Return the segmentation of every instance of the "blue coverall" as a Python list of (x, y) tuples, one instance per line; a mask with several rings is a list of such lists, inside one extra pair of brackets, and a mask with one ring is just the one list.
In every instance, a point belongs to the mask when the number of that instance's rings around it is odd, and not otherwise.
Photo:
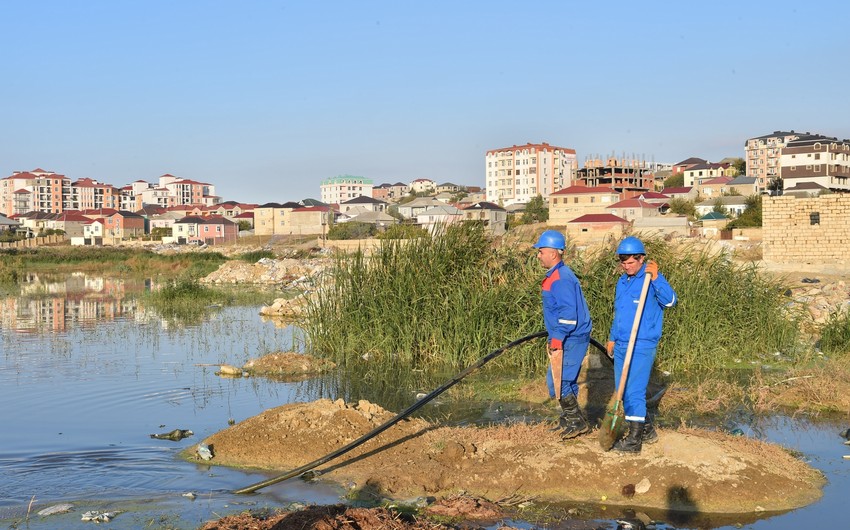
[(542, 299), (544, 322), (548, 335), (548, 348), (563, 348), (562, 377), (561, 387), (556, 394), (551, 372), (551, 364), (547, 372), (547, 386), (551, 397), (560, 399), (571, 394), (579, 395), (577, 381), (583, 359), (588, 348), (592, 326), (588, 306), (578, 280), (572, 270), (561, 261), (548, 270), (542, 284)]
[[(639, 326), (631, 360), (624, 393), (624, 407), (626, 421), (646, 422), (646, 390), (662, 330), (664, 309), (674, 306), (677, 301), (676, 294), (664, 276), (659, 271), (657, 279), (651, 281)], [(616, 286), (614, 305), (614, 316), (609, 337), (614, 343), (614, 362), (615, 388), (619, 388), (619, 381), (645, 275), (645, 262), (635, 276), (621, 275)]]

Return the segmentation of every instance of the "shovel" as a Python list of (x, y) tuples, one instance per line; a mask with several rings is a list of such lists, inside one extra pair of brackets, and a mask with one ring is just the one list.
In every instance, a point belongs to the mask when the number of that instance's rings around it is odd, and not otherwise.
[[(553, 381), (553, 385), (555, 390), (555, 400), (558, 401), (561, 397), (562, 378), (563, 360), (563, 349), (561, 349), (560, 355), (554, 355), (550, 349), (549, 355), (551, 366), (551, 373)], [(547, 350), (549, 347), (547, 343)]]
[(616, 441), (624, 433), (625, 419), (622, 399), (639, 326), (651, 278), (650, 274), (645, 274), (644, 280), (628, 344), (617, 391), (608, 404), (599, 432), (599, 442), (603, 450), (607, 451), (611, 449)]

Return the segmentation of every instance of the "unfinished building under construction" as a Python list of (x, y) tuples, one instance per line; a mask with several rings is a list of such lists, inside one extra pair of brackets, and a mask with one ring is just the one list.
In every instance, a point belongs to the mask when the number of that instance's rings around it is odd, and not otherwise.
[(580, 184), (590, 187), (609, 187), (620, 193), (622, 199), (627, 199), (641, 194), (645, 192), (653, 190), (654, 175), (646, 161), (635, 157), (627, 158), (624, 153), (621, 157), (614, 156), (613, 152), (610, 156), (604, 157), (598, 155), (586, 158), (583, 168), (577, 170), (577, 179)]

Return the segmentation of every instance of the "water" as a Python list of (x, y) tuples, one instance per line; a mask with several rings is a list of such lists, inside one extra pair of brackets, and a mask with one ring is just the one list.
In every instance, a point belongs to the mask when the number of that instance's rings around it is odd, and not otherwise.
[[(390, 388), (383, 371), (292, 383), (273, 382), (262, 378), (221, 378), (215, 374), (217, 364), (241, 365), (250, 358), (276, 351), (298, 350), (298, 331), (261, 320), (257, 308), (211, 308), (207, 319), (196, 324), (177, 326), (141, 306), (134, 295), (150, 285), (76, 275), (48, 282), (33, 276), (24, 284), (21, 296), (0, 298), (0, 402), (4, 403), (0, 433), (0, 520), (9, 525), (23, 525), (30, 502), (29, 528), (91, 528), (79, 518), (87, 510), (120, 510), (110, 527), (193, 528), (220, 515), (249, 508), (278, 507), (298, 503), (337, 503), (343, 492), (337, 487), (293, 479), (264, 490), (261, 495), (237, 496), (229, 492), (272, 476), (184, 462), (177, 453), (229, 425), (288, 402), (341, 397), (347, 400), (367, 399), (391, 410), (401, 410), (415, 401), (417, 392), (429, 392), (448, 378), (411, 372), (411, 379)], [(850, 462), (842, 459), (850, 450), (836, 433), (847, 425), (772, 417), (741, 425), (748, 435), (768, 439), (798, 451), (829, 478), (822, 500), (812, 506), (743, 526), (749, 528), (843, 527), (843, 508), (850, 486)], [(461, 411), (456, 404), (444, 403), (428, 409), (427, 415), (455, 423), (529, 417), (537, 413), (531, 406), (483, 404)], [(34, 514), (39, 510), (65, 501), (74, 504), (74, 513), (43, 518)], [(149, 438), (150, 434), (190, 428), (195, 436), (177, 442)], [(615, 528), (614, 519), (586, 521), (599, 527)], [(514, 520), (513, 526), (531, 528), (533, 524)], [(194, 501), (183, 495), (190, 492), (196, 495)]]

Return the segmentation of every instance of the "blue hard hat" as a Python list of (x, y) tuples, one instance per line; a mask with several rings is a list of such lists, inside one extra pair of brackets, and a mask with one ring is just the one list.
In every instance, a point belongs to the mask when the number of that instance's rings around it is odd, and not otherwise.
[(552, 248), (561, 250), (565, 250), (565, 238), (563, 234), (554, 230), (545, 230), (540, 236), (537, 242), (532, 246), (535, 248)]
[(623, 239), (620, 243), (616, 251), (618, 255), (641, 254), (646, 254), (644, 246), (640, 240), (632, 235)]

